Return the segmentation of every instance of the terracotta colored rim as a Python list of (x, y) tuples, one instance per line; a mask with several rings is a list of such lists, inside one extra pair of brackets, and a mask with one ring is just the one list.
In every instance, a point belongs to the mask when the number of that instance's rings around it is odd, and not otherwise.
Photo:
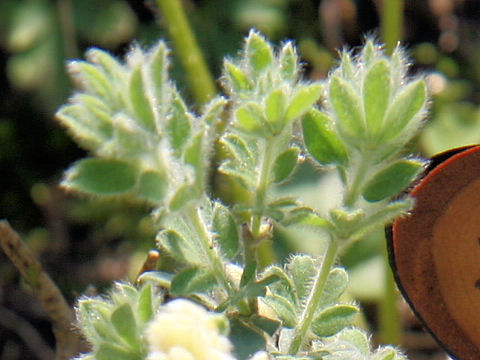
[(397, 220), (387, 232), (390, 260), (398, 286), (409, 304), (428, 330), (451, 355), (460, 360), (480, 360), (480, 146), (472, 146), (453, 150), (436, 156), (432, 161), (425, 176), (413, 189), (410, 193), (416, 200), (415, 207), (408, 216)]

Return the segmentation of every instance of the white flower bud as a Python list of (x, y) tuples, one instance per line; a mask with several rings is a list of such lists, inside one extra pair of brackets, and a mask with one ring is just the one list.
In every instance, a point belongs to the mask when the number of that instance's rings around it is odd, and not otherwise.
[(162, 306), (159, 312), (149, 325), (146, 331), (146, 337), (149, 344), (150, 350), (147, 360), (235, 360), (231, 353), (232, 346), (229, 340), (225, 335), (221, 335), (221, 329), (219, 329), (219, 315), (210, 313), (200, 306), (188, 300), (182, 299), (176, 299)]

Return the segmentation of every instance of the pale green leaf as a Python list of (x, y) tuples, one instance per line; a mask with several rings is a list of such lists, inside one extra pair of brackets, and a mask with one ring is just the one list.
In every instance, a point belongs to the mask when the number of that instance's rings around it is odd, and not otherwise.
[(339, 302), (339, 298), (345, 291), (348, 285), (348, 276), (346, 271), (342, 268), (336, 267), (331, 270), (326, 280), (319, 305), (320, 310), (325, 307)]
[(129, 90), (129, 97), (133, 112), (133, 114), (138, 122), (147, 130), (155, 134), (156, 129), (155, 120), (151, 102), (149, 98), (152, 94), (147, 94), (147, 90), (144, 81), (141, 67), (134, 69), (130, 77)]
[(335, 305), (324, 310), (316, 317), (312, 323), (312, 332), (319, 337), (323, 337), (332, 336), (344, 328), (352, 325), (353, 321), (359, 310), (357, 306), (344, 304)]
[(332, 121), (325, 113), (315, 110), (313, 110), (304, 116), (302, 120), (302, 126), (304, 142), (309, 152), (315, 160), (324, 165), (335, 164), (346, 165), (348, 162), (348, 154), (345, 146), (336, 133), (331, 127)]
[(254, 103), (250, 103), (241, 107), (236, 111), (235, 115), (240, 128), (249, 133), (258, 134), (263, 134), (265, 131), (264, 125), (265, 123), (262, 111), (258, 104)]
[(286, 97), (283, 90), (277, 89), (269, 94), (265, 102), (265, 110), (266, 118), (276, 133), (282, 130), (284, 120), (286, 104)]
[(250, 81), (244, 71), (230, 62), (226, 60), (224, 67), (226, 74), (232, 88), (236, 92), (242, 92), (251, 90), (253, 87)]
[(364, 137), (365, 133), (365, 128), (360, 97), (351, 84), (334, 75), (330, 81), (329, 90), (329, 100), (332, 105), (336, 115), (340, 129), (345, 136), (355, 139), (360, 139)]
[(272, 48), (264, 38), (256, 32), (251, 31), (246, 41), (246, 53), (251, 67), (254, 73), (258, 74), (272, 63), (273, 59), (273, 55)]
[(193, 267), (192, 268), (188, 268), (178, 273), (173, 277), (171, 285), (171, 292), (173, 296), (190, 295), (196, 293), (206, 293), (214, 288), (217, 284), (215, 277), (209, 272), (201, 268)]
[(112, 314), (110, 320), (115, 329), (118, 334), (127, 344), (133, 348), (139, 345), (138, 331), (136, 321), (131, 307), (128, 303), (124, 303), (124, 304), (118, 307)]
[(373, 65), (368, 71), (365, 77), (363, 87), (363, 97), (366, 123), (369, 133), (372, 138), (376, 138), (383, 127), (385, 114), (389, 103), (390, 96), (391, 70), (389, 64), (386, 60), (380, 60)]
[(165, 196), (167, 191), (168, 183), (165, 175), (155, 171), (147, 171), (142, 173), (139, 179), (138, 186), (138, 191), (137, 196), (141, 199), (146, 200), (153, 204), (158, 204), (162, 202)]
[(293, 97), (288, 106), (286, 112), (286, 120), (290, 121), (303, 115), (307, 112), (311, 110), (313, 106), (319, 99), (321, 95), (323, 89), (322, 85), (318, 84), (310, 84), (310, 85), (302, 87)]
[(177, 190), (173, 196), (170, 201), (169, 207), (171, 211), (176, 211), (183, 207), (186, 203), (199, 197), (199, 189), (194, 185), (188, 183), (183, 185)]
[(408, 186), (417, 176), (423, 167), (423, 162), (412, 159), (402, 159), (381, 170), (372, 177), (367, 184), (362, 194), (365, 199), (370, 202), (374, 202), (389, 198), (397, 194)]
[(291, 42), (287, 42), (282, 48), (280, 55), (280, 67), (281, 73), (283, 78), (290, 80), (295, 80), (298, 70), (298, 55), (297, 55), (294, 47)]
[(293, 147), (286, 150), (279, 155), (275, 160), (273, 166), (273, 178), (274, 182), (279, 183), (285, 180), (293, 173), (298, 161), (298, 156), (300, 151), (297, 147)]
[(75, 163), (66, 173), (66, 177), (62, 183), (65, 187), (82, 192), (97, 195), (116, 195), (128, 192), (135, 187), (138, 175), (138, 171), (136, 167), (124, 161), (112, 159), (90, 158), (86, 158)]
[(172, 113), (170, 118), (166, 126), (166, 131), (172, 148), (175, 156), (180, 157), (183, 151), (185, 145), (188, 141), (190, 136), (191, 128), (192, 117), (188, 111), (183, 101), (179, 96), (175, 96), (172, 100), (171, 109)]
[(295, 286), (297, 297), (300, 302), (306, 299), (306, 297), (310, 294), (312, 285), (317, 272), (315, 264), (313, 258), (307, 255), (295, 255), (290, 261), (287, 265), (288, 270), (291, 275), (293, 281)]
[(296, 315), (296, 310), (294, 306), (285, 298), (281, 296), (277, 295), (272, 295), (266, 297), (262, 299), (275, 313), (282, 322), (284, 326), (294, 328), (297, 322)]
[(215, 238), (220, 247), (221, 252), (224, 256), (233, 261), (238, 254), (240, 244), (240, 240), (237, 226), (233, 217), (227, 207), (218, 202), (215, 201), (213, 219), (213, 230), (216, 234)]
[(162, 230), (157, 236), (157, 240), (160, 246), (164, 248), (177, 260), (187, 264), (204, 265), (202, 257), (200, 251), (202, 250), (190, 239), (186, 239), (177, 232), (173, 230)]
[(162, 106), (164, 102), (168, 95), (169, 94), (165, 93), (168, 87), (168, 77), (167, 73), (168, 67), (168, 50), (164, 42), (160, 40), (153, 48), (150, 53), (150, 57), (148, 63), (149, 77), (152, 82), (155, 95), (156, 99), (159, 101), (159, 105)]
[(152, 285), (148, 284), (143, 286), (138, 297), (138, 307), (137, 312), (139, 319), (140, 323), (146, 323), (152, 319), (154, 314), (155, 309), (153, 308), (152, 293)]
[(411, 83), (401, 92), (394, 97), (394, 100), (388, 111), (385, 119), (386, 123), (385, 128), (384, 139), (388, 141), (393, 139), (399, 135), (402, 132), (421, 110), (425, 106), (427, 93), (426, 85), (424, 81), (420, 79)]
[(95, 354), (95, 360), (113, 360), (111, 359), (120, 360), (139, 360), (140, 354), (135, 353), (119, 346), (111, 343), (102, 343), (98, 349)]
[(98, 96), (108, 103), (111, 103), (111, 94), (114, 94), (111, 84), (103, 71), (99, 66), (88, 63), (84, 61), (73, 61), (68, 64), (68, 72), (77, 83), (80, 88), (93, 95)]

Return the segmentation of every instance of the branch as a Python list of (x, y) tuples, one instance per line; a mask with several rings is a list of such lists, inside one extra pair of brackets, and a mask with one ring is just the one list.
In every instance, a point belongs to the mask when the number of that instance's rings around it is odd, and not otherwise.
[(10, 226), (5, 219), (0, 222), (0, 244), (6, 254), (20, 273), (31, 287), (49, 316), (52, 322), (53, 331), (56, 339), (56, 360), (70, 359), (78, 354), (80, 347), (80, 337), (74, 330), (72, 325), (75, 320), (73, 311), (67, 303), (57, 286), (45, 271), (25, 244), (20, 237)]

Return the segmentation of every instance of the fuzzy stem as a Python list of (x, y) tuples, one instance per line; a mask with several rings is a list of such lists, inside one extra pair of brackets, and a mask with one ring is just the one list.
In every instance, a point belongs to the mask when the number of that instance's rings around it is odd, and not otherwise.
[(360, 195), (361, 187), (365, 177), (366, 173), (369, 169), (370, 165), (370, 159), (366, 154), (362, 154), (357, 167), (354, 171), (354, 178), (350, 186), (347, 186), (347, 190), (345, 194), (344, 201), (344, 206), (348, 207), (352, 207)]
[(334, 264), (337, 255), (338, 245), (338, 239), (332, 238), (329, 243), (320, 268), (316, 278), (311, 292), (299, 322), (295, 328), (292, 343), (290, 344), (289, 353), (291, 355), (295, 355), (298, 353), (307, 337), (308, 330), (310, 329), (315, 313), (318, 308), (329, 273)]
[(226, 276), (224, 267), (220, 259), (216, 254), (214, 249), (211, 246), (211, 241), (207, 231), (195, 206), (187, 206), (186, 213), (189, 220), (193, 226), (201, 241), (203, 251), (206, 255), (209, 261), (212, 272), (216, 279), (218, 284), (220, 284), (226, 290), (228, 294), (231, 294), (232, 288)]
[(215, 83), (209, 71), (186, 16), (181, 5), (180, 0), (156, 0), (157, 5), (161, 10), (167, 26), (168, 31), (173, 41), (181, 62), (188, 75), (188, 80), (194, 96), (199, 104), (207, 103), (216, 93)]
[(382, 39), (386, 46), (387, 53), (391, 54), (395, 48), (399, 39), (400, 41), (402, 36), (403, 18), (403, 0), (385, 0), (382, 2), (381, 17), (381, 31)]
[(270, 183), (270, 175), (274, 158), (275, 152), (274, 150), (276, 146), (274, 139), (268, 139), (265, 146), (261, 169), (258, 181), (257, 190), (255, 194), (255, 208), (259, 213), (255, 214), (252, 219), (252, 237), (256, 247), (256, 256), (260, 267), (264, 267), (272, 263), (275, 259), (271, 243), (268, 242), (258, 243), (261, 239), (262, 236), (261, 231), (261, 224), (263, 215), (263, 211), (267, 198), (267, 194)]

